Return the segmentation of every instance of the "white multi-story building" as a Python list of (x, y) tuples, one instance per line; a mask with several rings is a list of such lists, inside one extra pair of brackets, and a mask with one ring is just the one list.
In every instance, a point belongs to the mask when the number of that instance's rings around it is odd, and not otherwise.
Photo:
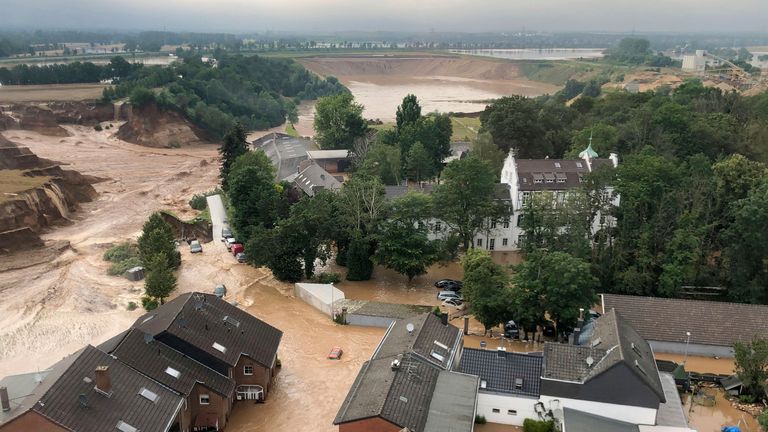
[[(474, 246), (488, 250), (507, 251), (515, 251), (521, 248), (525, 233), (520, 224), (527, 202), (536, 194), (548, 192), (557, 203), (563, 203), (569, 194), (583, 186), (585, 176), (601, 166), (618, 167), (618, 155), (612, 152), (608, 158), (600, 158), (590, 145), (581, 152), (578, 159), (516, 159), (512, 151), (506, 158), (502, 169), (500, 183), (508, 187), (513, 213), (508, 222), (490, 224), (488, 231), (476, 236)], [(592, 223), (592, 236), (603, 228), (616, 224), (612, 217), (598, 212)], [(619, 196), (615, 194), (611, 186), (602, 191), (612, 206), (619, 206)]]

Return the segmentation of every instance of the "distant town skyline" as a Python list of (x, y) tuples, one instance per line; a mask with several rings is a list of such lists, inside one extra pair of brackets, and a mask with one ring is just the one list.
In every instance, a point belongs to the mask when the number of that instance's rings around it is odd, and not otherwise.
[(352, 31), (445, 32), (510, 32), (525, 29), (533, 31), (682, 32), (712, 33), (723, 32), (751, 32), (768, 33), (768, 7), (763, 0), (736, 0), (728, 2), (709, 0), (648, 0), (644, 1), (596, 0), (413, 0), (294, 0), (289, 2), (276, 0), (220, 0), (216, 2), (197, 0), (113, 0), (106, 2), (94, 0), (3, 0), (0, 27), (10, 29), (155, 30), (239, 33), (274, 31), (300, 33), (322, 33)]

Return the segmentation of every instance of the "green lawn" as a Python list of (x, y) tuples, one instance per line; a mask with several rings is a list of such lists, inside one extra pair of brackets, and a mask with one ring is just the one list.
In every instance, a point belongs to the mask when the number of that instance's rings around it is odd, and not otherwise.
[(299, 138), (300, 136), (291, 122), (287, 122), (286, 124), (285, 133), (289, 135), (290, 136)]
[(481, 125), (480, 119), (477, 117), (451, 117), (452, 126), (453, 128), (452, 141), (470, 141), (476, 138)]
[(24, 175), (25, 171), (23, 170), (0, 170), (0, 203), (13, 199), (16, 194), (39, 187), (50, 181), (52, 177), (44, 176), (38, 176), (32, 177)]

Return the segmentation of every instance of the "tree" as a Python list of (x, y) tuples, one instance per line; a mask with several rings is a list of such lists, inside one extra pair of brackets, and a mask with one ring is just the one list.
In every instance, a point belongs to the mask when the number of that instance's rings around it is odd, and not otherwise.
[(488, 252), (480, 249), (470, 249), (461, 260), (464, 272), (463, 287), (463, 295), (470, 305), (470, 310), (483, 325), (486, 331), (510, 319), (511, 299), (509, 284), (509, 276), (505, 269), (494, 262)]
[(525, 233), (525, 239), (522, 249), (527, 255), (541, 249), (566, 252), (581, 258), (589, 258), (590, 246), (591, 227), (594, 216), (590, 211), (588, 198), (584, 190), (578, 189), (564, 193), (556, 194), (552, 192), (544, 191), (534, 192), (525, 203), (520, 218), (519, 226)]
[(366, 136), (368, 127), (362, 115), (364, 106), (355, 103), (351, 93), (342, 93), (337, 95), (320, 98), (315, 107), (314, 129), (316, 133), (315, 139), (321, 149), (351, 149), (356, 139)]
[(280, 230), (290, 230), (293, 234), (292, 240), (298, 250), (300, 250), (304, 265), (304, 272), (307, 279), (313, 278), (315, 261), (319, 259), (324, 265), (331, 253), (331, 243), (336, 237), (338, 225), (337, 209), (335, 205), (335, 193), (328, 191), (322, 191), (312, 197), (304, 197), (290, 208), (290, 217), (280, 222)]
[(579, 313), (579, 308), (589, 309), (597, 299), (594, 289), (598, 281), (591, 275), (589, 263), (563, 252), (538, 251), (528, 255), (525, 262), (515, 267), (515, 273), (512, 279), (515, 287), (513, 292), (524, 292), (531, 302), (526, 306), (536, 311), (541, 318), (546, 312), (554, 323), (559, 332), (564, 331), (565, 327), (576, 323)]
[(409, 284), (414, 277), (427, 273), (428, 267), (437, 261), (439, 255), (436, 241), (429, 240), (426, 229), (410, 224), (394, 221), (384, 223), (378, 238), (375, 259), (378, 263), (408, 277)]
[(346, 279), (352, 281), (359, 281), (368, 280), (371, 278), (374, 266), (372, 258), (374, 255), (375, 247), (371, 238), (363, 236), (360, 232), (357, 232), (350, 242), (347, 254), (347, 263), (348, 271)]
[(139, 107), (155, 102), (155, 95), (151, 90), (144, 87), (139, 86), (134, 89), (130, 94), (130, 104)]
[(356, 175), (361, 175), (378, 177), (383, 184), (388, 185), (399, 185), (402, 177), (401, 156), (400, 149), (393, 145), (388, 145), (381, 143), (376, 143), (368, 153), (362, 164), (358, 169)]
[(496, 184), (492, 168), (486, 163), (471, 155), (467, 158), (451, 161), (442, 173), (443, 183), (435, 187), (433, 198), (436, 208), (440, 209), (440, 217), (462, 241), (465, 249), (472, 245), (475, 234), (482, 230), (488, 221), (496, 221), (500, 222), (507, 219), (512, 212), (507, 204), (497, 200), (495, 196)]
[(420, 142), (416, 142), (409, 150), (406, 160), (406, 173), (418, 182), (421, 182), (422, 180), (431, 178), (434, 174), (435, 168), (435, 164), (427, 151)]
[(228, 190), (230, 169), (235, 160), (248, 152), (245, 129), (238, 121), (227, 133), (224, 138), (222, 145), (219, 149), (221, 157), (221, 163), (220, 176), (222, 184), (222, 188), (226, 191)]
[(539, 120), (539, 107), (537, 101), (521, 96), (517, 95), (498, 99), (484, 110), (480, 117), (482, 125), (481, 131), (485, 131), (491, 134), (493, 140), (505, 153), (514, 148), (517, 158), (542, 158), (552, 153), (552, 148), (545, 145), (544, 135), (545, 131)]
[(396, 127), (399, 132), (404, 126), (415, 124), (421, 117), (421, 108), (415, 95), (410, 94), (403, 98), (402, 104), (397, 107), (396, 116)]
[(736, 371), (737, 375), (746, 388), (748, 394), (752, 395), (758, 400), (762, 398), (766, 395), (768, 382), (768, 339), (755, 335), (751, 342), (745, 343), (738, 342), (734, 344)]
[(616, 146), (619, 140), (619, 136), (617, 128), (602, 122), (599, 122), (593, 125), (574, 132), (571, 140), (572, 144), (570, 150), (566, 156), (570, 158), (576, 158), (580, 152), (587, 148), (591, 143), (593, 149), (602, 157), (607, 157), (610, 152), (616, 151)]
[(165, 300), (176, 287), (177, 281), (172, 269), (167, 266), (165, 257), (159, 253), (149, 258), (146, 267), (148, 271), (145, 280), (145, 291), (146, 295), (154, 299), (159, 300), (160, 304), (163, 304)]
[(238, 235), (244, 238), (249, 238), (255, 227), (260, 226), (267, 228), (273, 227), (279, 216), (278, 211), (280, 202), (283, 197), (274, 184), (272, 171), (260, 169), (258, 165), (249, 165), (232, 172), (229, 177), (230, 186), (228, 195), (232, 206), (233, 220), (233, 225)]
[(165, 221), (160, 213), (158, 212), (152, 214), (143, 227), (142, 234), (138, 240), (139, 257), (146, 269), (151, 270), (153, 265), (157, 263), (155, 257), (159, 255), (164, 259), (163, 266), (174, 270), (180, 266), (180, 257), (175, 245), (172, 229)]
[(499, 179), (506, 154), (497, 146), (489, 132), (480, 133), (472, 142), (470, 150), (472, 155), (485, 162), (492, 167), (495, 177)]
[(353, 177), (345, 183), (337, 198), (342, 224), (351, 232), (360, 232), (366, 235), (376, 232), (378, 225), (387, 205), (384, 189), (379, 178), (359, 175)]

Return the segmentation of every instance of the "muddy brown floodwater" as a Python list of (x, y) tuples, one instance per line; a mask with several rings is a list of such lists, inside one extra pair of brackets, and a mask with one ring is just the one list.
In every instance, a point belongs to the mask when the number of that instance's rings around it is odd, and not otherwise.
[(691, 398), (688, 394), (684, 398), (684, 410), (689, 420), (690, 426), (701, 432), (720, 432), (722, 426), (739, 426), (742, 432), (760, 432), (761, 429), (755, 418), (748, 414), (735, 408), (724, 396), (724, 392), (720, 389), (709, 388), (707, 393), (715, 396), (715, 402), (714, 406), (706, 406), (695, 404), (691, 409)]

